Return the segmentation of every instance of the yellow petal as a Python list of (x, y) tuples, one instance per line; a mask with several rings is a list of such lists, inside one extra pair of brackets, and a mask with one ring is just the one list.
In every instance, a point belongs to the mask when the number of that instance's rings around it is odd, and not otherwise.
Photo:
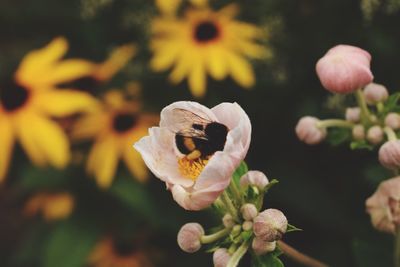
[(198, 7), (204, 7), (208, 6), (208, 2), (210, 1), (206, 0), (190, 0), (191, 4)]
[(177, 84), (181, 82), (188, 74), (190, 67), (191, 62), (190, 58), (186, 58), (186, 51), (181, 52), (183, 53), (180, 57), (175, 66), (171, 72), (169, 79), (173, 84)]
[(123, 45), (113, 50), (109, 57), (104, 63), (100, 64), (94, 74), (95, 78), (101, 81), (105, 81), (109, 80), (129, 62), (136, 53), (136, 47), (133, 45)]
[(234, 3), (227, 5), (218, 11), (219, 14), (230, 18), (233, 18), (237, 16), (240, 10), (238, 5)]
[(193, 65), (188, 78), (189, 86), (191, 90), (193, 95), (196, 97), (203, 97), (206, 91), (206, 74), (205, 70), (204, 65), (201, 58), (199, 57), (198, 56), (198, 60), (192, 63)]
[(254, 85), (255, 81), (254, 73), (251, 65), (242, 57), (232, 52), (230, 52), (226, 51), (227, 59), (232, 77), (238, 84), (245, 88), (249, 88)]
[(95, 176), (98, 186), (102, 188), (107, 188), (111, 185), (117, 166), (119, 157), (119, 153), (118, 149), (117, 140), (114, 140), (113, 136), (105, 136), (99, 138), (93, 146), (90, 152), (88, 161), (87, 166), (87, 171)]
[(225, 60), (223, 54), (224, 56), (224, 52), (222, 49), (216, 48), (210, 48), (208, 52), (207, 66), (210, 73), (213, 78), (217, 80), (221, 80), (225, 78), (227, 74), (227, 68)]
[(245, 41), (237, 41), (236, 46), (242, 54), (243, 54), (249, 57), (259, 59), (266, 59), (271, 58), (272, 54), (272, 51), (263, 46), (256, 43)]
[(36, 127), (33, 117), (28, 114), (21, 114), (16, 120), (15, 125), (17, 129), (17, 134), (20, 142), (25, 152), (30, 159), (34, 164), (38, 166), (42, 166), (42, 167), (46, 165), (46, 158), (44, 154), (41, 150), (38, 143), (36, 141), (36, 135), (34, 135), (32, 130)]
[(63, 116), (67, 116), (75, 113), (82, 112), (96, 111), (100, 108), (97, 100), (88, 93), (71, 90), (47, 90), (49, 91), (39, 92), (35, 95), (34, 102), (38, 109), (44, 112), (49, 115), (58, 117)]
[(160, 12), (166, 15), (175, 15), (176, 12), (179, 7), (180, 3), (181, 5), (182, 0), (156, 0), (156, 5)]
[(181, 46), (178, 44), (180, 43), (172, 42), (173, 41), (166, 43), (164, 47), (163, 48), (158, 50), (156, 54), (153, 57), (150, 63), (151, 68), (155, 71), (164, 71), (171, 67), (172, 65), (176, 60), (178, 56), (181, 51)]
[(68, 48), (68, 43), (66, 39), (62, 37), (56, 38), (43, 48), (33, 51), (27, 54), (23, 59), (20, 65), (16, 74), (17, 79), (24, 84), (29, 84), (30, 80), (35, 77), (35, 74), (40, 73), (42, 69), (47, 69), (51, 65), (61, 58), (66, 52)]
[(130, 171), (135, 177), (135, 178), (141, 182), (143, 182), (147, 180), (148, 176), (148, 171), (146, 166), (140, 154), (132, 147), (133, 143), (129, 142), (127, 142), (125, 147), (124, 149), (123, 158), (125, 162), (125, 163)]
[(44, 70), (41, 77), (32, 78), (31, 83), (39, 85), (46, 84), (59, 84), (75, 80), (92, 74), (95, 68), (94, 64), (88, 61), (79, 59), (67, 59), (69, 60), (64, 60), (49, 67), (49, 69)]
[(84, 116), (77, 121), (74, 126), (71, 134), (73, 139), (78, 140), (88, 139), (97, 136), (104, 127), (108, 122), (107, 118), (107, 114), (103, 114), (102, 112), (100, 113), (89, 114)]
[(8, 120), (0, 114), (0, 169), (0, 184), (4, 180), (6, 175), (12, 154), (13, 147), (14, 143), (14, 138), (12, 128), (12, 126)]

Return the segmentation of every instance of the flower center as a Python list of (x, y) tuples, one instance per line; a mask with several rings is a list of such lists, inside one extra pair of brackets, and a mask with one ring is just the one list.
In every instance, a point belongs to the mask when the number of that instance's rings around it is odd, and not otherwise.
[(183, 177), (190, 179), (195, 181), (198, 177), (208, 162), (208, 160), (199, 158), (193, 160), (186, 158), (188, 157), (184, 157), (178, 160), (178, 167), (179, 171)]
[(134, 243), (130, 241), (126, 240), (117, 240), (113, 242), (113, 248), (116, 253), (121, 256), (128, 256), (135, 252), (136, 251), (136, 247)]
[(219, 36), (219, 30), (216, 24), (212, 22), (208, 21), (207, 21), (199, 23), (195, 28), (194, 35), (194, 36), (197, 42), (203, 43), (211, 41), (215, 39)]
[(138, 120), (137, 116), (133, 114), (125, 113), (120, 113), (115, 116), (113, 120), (113, 127), (117, 132), (122, 133), (133, 128), (136, 124)]
[(30, 93), (26, 88), (19, 85), (15, 82), (10, 82), (4, 85), (6, 86), (0, 90), (0, 101), (6, 111), (11, 112), (23, 106), (28, 100), (30, 96)]

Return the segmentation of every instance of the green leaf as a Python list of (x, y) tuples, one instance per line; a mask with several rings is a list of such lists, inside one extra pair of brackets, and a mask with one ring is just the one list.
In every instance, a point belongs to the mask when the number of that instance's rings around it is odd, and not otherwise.
[(351, 142), (350, 147), (352, 150), (361, 149), (366, 149), (372, 151), (374, 148), (374, 146), (370, 144), (365, 140), (360, 140), (362, 141), (355, 141)]
[(289, 224), (288, 225), (286, 233), (287, 231), (287, 233), (291, 232), (300, 231), (304, 231), (301, 229), (296, 227), (296, 226)]
[(388, 100), (385, 103), (384, 113), (394, 112), (398, 107), (397, 105), (400, 98), (400, 92), (396, 93), (395, 93), (389, 96)]
[(34, 191), (46, 189), (61, 188), (65, 188), (65, 186), (69, 181), (69, 172), (64, 170), (59, 170), (51, 168), (43, 169), (38, 168), (31, 166), (23, 169), (21, 176), (22, 178), (19, 183), (19, 186), (24, 189), (30, 191)]
[(242, 161), (238, 168), (235, 171), (233, 175), (233, 180), (239, 187), (240, 183), (240, 178), (245, 174), (248, 172), (248, 167), (245, 161)]
[(280, 259), (273, 253), (268, 253), (268, 254), (261, 256), (253, 256), (253, 267), (284, 267), (284, 265)]
[(351, 130), (346, 128), (333, 128), (329, 129), (329, 132), (327, 140), (330, 144), (334, 146), (339, 145), (345, 142), (346, 142), (352, 138)]
[(79, 267), (84, 266), (85, 263), (89, 254), (93, 248), (98, 238), (100, 232), (99, 229), (94, 222), (85, 222), (81, 220), (71, 219), (57, 225), (51, 234), (45, 249), (43, 263), (43, 267)]

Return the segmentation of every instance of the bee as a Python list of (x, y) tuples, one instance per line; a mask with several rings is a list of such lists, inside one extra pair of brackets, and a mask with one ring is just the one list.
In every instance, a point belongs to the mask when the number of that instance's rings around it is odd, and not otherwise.
[(223, 150), (226, 142), (227, 135), (229, 130), (227, 126), (218, 122), (214, 121), (206, 114), (198, 115), (188, 110), (176, 108), (172, 110), (173, 116), (168, 126), (175, 134), (175, 141), (177, 149), (190, 160), (203, 159), (209, 159), (215, 152)]

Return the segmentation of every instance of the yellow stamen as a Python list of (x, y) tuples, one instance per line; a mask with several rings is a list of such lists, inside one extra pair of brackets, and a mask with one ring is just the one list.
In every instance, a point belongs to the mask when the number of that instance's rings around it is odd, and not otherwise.
[(186, 157), (184, 157), (178, 160), (179, 172), (186, 178), (193, 180), (196, 180), (208, 162), (208, 160), (206, 160), (198, 158), (196, 160), (192, 160)]

